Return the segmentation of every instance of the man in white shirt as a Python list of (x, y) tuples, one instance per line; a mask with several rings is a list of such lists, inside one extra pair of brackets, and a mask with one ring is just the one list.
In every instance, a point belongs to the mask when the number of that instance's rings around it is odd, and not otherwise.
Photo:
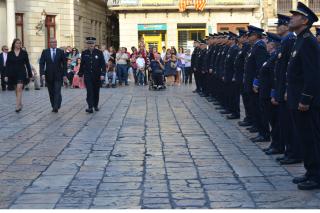
[(1, 86), (3, 91), (6, 91), (7, 89), (7, 85), (4, 79), (5, 79), (5, 71), (6, 67), (7, 55), (9, 51), (9, 50), (8, 46), (3, 46), (2, 49), (2, 53), (0, 55), (0, 68), (1, 82)]

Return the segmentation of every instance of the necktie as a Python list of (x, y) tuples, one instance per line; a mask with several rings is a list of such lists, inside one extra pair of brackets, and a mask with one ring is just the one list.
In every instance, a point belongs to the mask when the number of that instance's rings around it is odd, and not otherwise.
[(56, 49), (53, 49), (52, 60), (53, 62), (55, 59), (56, 53)]

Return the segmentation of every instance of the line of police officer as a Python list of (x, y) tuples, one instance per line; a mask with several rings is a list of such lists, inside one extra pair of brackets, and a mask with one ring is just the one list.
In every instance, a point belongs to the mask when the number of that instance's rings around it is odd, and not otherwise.
[(242, 97), (245, 113), (245, 118), (239, 122), (240, 126), (246, 127), (252, 133), (258, 133), (257, 137), (251, 138), (252, 142), (271, 142), (269, 147), (263, 151), (268, 155), (285, 154), (277, 159), (281, 164), (293, 164), (303, 162), (306, 170), (305, 176), (293, 178), (293, 183), (298, 184), (298, 188), (302, 190), (308, 190), (320, 188), (320, 44), (320, 29), (317, 29), (317, 38), (309, 31), (313, 24), (318, 21), (317, 16), (303, 3), (299, 2), (296, 10), (291, 10), (292, 17), (278, 14), (277, 34), (265, 33), (263, 29), (249, 25), (247, 31), (239, 30), (239, 36), (231, 32), (211, 34), (204, 40), (194, 41), (195, 49), (192, 55), (192, 69), (194, 73), (196, 82), (196, 93), (213, 103), (220, 112), (227, 115), (227, 119), (240, 119), (240, 96)]

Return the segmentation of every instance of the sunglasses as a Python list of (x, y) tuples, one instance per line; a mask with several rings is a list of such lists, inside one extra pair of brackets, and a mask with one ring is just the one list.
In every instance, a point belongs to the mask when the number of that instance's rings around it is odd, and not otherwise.
[(5, 49), (3, 50), (8, 51), (10, 49)]

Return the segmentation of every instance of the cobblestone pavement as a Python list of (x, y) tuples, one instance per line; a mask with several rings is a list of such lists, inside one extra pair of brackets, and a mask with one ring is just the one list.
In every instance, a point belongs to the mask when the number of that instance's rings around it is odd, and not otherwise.
[(255, 144), (249, 141), (247, 132), (215, 111), (213, 105), (191, 92), (191, 87), (185, 86), (158, 92), (139, 87), (126, 87), (115, 89), (102, 89), (101, 94), (101, 111), (92, 115), (85, 114), (85, 90), (63, 89), (63, 107), (57, 115), (51, 112), (46, 90), (24, 92), (24, 109), (19, 115), (14, 112), (14, 92), (0, 92), (0, 208), (157, 208), (320, 208), (320, 191), (305, 192), (299, 191), (291, 182), (292, 176), (304, 173), (302, 165), (283, 167), (277, 164), (273, 157), (266, 156), (261, 149), (269, 144)]

